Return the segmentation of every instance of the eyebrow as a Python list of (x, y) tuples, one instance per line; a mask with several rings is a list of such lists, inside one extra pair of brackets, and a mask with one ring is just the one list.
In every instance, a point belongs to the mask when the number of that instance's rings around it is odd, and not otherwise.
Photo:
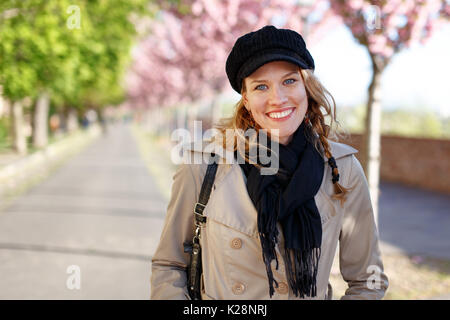
[[(284, 75), (283, 78), (289, 76), (293, 74), (298, 74), (298, 72), (297, 71), (293, 71), (291, 72), (290, 72)], [(255, 83), (265, 82), (268, 80), (252, 80), (250, 83), (250, 84)]]

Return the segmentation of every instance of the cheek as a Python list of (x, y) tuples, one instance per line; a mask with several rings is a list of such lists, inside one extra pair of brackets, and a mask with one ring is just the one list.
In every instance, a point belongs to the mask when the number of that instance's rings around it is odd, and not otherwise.
[(296, 100), (300, 110), (298, 111), (302, 114), (305, 114), (308, 108), (308, 99), (306, 93), (307, 92), (302, 92), (302, 94), (298, 96)]
[(302, 104), (307, 103), (307, 95), (306, 90), (304, 86), (301, 86), (299, 89), (297, 96), (297, 100), (302, 103)]
[(251, 102), (250, 106), (250, 110), (253, 115), (256, 116), (260, 116), (265, 114), (265, 106), (264, 101), (263, 101), (260, 99), (253, 99)]

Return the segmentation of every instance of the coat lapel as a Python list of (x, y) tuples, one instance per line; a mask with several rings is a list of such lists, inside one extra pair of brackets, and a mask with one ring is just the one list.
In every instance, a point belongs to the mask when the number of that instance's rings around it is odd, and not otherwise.
[[(252, 237), (258, 237), (257, 224), (257, 212), (248, 194), (246, 187), (246, 178), (239, 165), (235, 160), (232, 152), (225, 150), (220, 146), (213, 146), (209, 140), (200, 145), (192, 143), (186, 146), (185, 149), (194, 153), (200, 153), (196, 157), (202, 157), (206, 160), (212, 151), (219, 155), (220, 159), (219, 165), (210, 199), (208, 205), (205, 209), (205, 215), (221, 223), (246, 234)], [(327, 183), (326, 177), (329, 170), (326, 166), (321, 188), (315, 197), (317, 205), (322, 209), (322, 222), (324, 223), (330, 215), (334, 217), (334, 205), (329, 201), (327, 201), (324, 190)], [(336, 160), (348, 155), (353, 154), (359, 151), (347, 145), (331, 141), (329, 141), (332, 155)], [(207, 165), (203, 162), (201, 172), (205, 175)], [(324, 162), (329, 161), (324, 155)], [(210, 208), (218, 208), (215, 210), (207, 210)]]

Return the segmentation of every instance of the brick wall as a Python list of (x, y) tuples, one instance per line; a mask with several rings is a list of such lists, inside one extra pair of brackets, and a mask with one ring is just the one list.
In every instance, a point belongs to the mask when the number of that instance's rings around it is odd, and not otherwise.
[[(430, 190), (450, 194), (450, 140), (421, 138), (409, 138), (394, 136), (382, 136), (381, 141), (381, 179), (386, 181), (395, 182)], [(363, 165), (362, 156), (363, 152), (362, 147), (362, 135), (358, 134), (352, 134), (348, 139), (342, 142), (352, 146), (360, 152), (356, 155)]]

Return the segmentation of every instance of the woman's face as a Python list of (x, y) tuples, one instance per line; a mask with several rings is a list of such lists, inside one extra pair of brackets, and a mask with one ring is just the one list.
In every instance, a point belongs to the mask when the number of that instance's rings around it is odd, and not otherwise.
[(300, 71), (298, 66), (284, 61), (275, 61), (263, 65), (244, 80), (246, 89), (243, 95), (245, 107), (249, 110), (257, 124), (270, 133), (270, 129), (279, 129), (279, 134), (271, 133), (274, 136), (278, 136), (279, 142), (286, 145), (290, 142), (293, 134), (301, 124), (303, 120), (308, 107), (308, 101), (306, 91)]

